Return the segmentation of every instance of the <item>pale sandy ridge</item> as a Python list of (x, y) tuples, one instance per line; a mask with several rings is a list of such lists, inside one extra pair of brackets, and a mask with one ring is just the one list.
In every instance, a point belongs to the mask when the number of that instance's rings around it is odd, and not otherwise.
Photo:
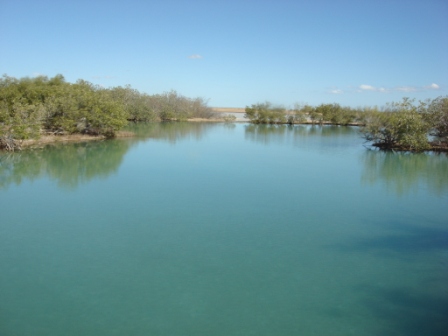
[(241, 108), (227, 107), (212, 107), (212, 109), (214, 112), (229, 113), (245, 113), (245, 108)]

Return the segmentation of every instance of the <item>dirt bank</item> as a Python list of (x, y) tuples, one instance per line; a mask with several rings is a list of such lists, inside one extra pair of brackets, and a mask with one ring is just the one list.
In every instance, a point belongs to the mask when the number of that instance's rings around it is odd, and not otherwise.
[[(18, 146), (18, 150), (26, 148), (39, 148), (43, 147), (48, 144), (59, 143), (77, 142), (94, 141), (103, 140), (107, 137), (100, 135), (74, 134), (55, 135), (53, 134), (44, 134), (38, 139), (34, 139), (20, 140), (16, 141)], [(131, 137), (135, 134), (131, 132), (126, 132), (122, 131), (117, 133), (116, 137), (122, 138), (123, 137)]]

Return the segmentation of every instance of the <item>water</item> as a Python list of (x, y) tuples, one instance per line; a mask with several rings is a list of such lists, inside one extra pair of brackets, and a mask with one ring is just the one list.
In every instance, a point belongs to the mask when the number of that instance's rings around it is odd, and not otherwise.
[(448, 158), (444, 155), (383, 153), (366, 149), (355, 127), (269, 126), (242, 124), (163, 123), (135, 126), (136, 138), (64, 146), (0, 155), (0, 335), (407, 335), (445, 335), (448, 328)]

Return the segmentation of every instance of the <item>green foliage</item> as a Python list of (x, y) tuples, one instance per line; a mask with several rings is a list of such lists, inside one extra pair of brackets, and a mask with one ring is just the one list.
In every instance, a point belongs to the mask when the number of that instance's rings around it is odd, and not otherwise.
[(65, 85), (60, 87), (51, 98), (48, 99), (47, 108), (47, 116), (45, 124), (45, 128), (56, 133), (83, 133), (99, 135), (104, 135), (108, 137), (113, 137), (117, 131), (127, 124), (127, 114), (123, 103), (114, 99), (109, 90), (98, 88), (87, 82), (83, 81), (79, 81), (75, 84)]
[(106, 89), (94, 85), (84, 80), (80, 80), (73, 84), (67, 83), (62, 75), (57, 75), (50, 79), (44, 76), (18, 79), (4, 75), (0, 80), (0, 147), (14, 148), (17, 140), (38, 137), (43, 130), (58, 134), (84, 133), (111, 137), (115, 136), (116, 132), (126, 125), (127, 120), (140, 121), (175, 120), (186, 120), (190, 118), (209, 118), (215, 115), (202, 98), (191, 99), (180, 95), (174, 91), (158, 95), (149, 95), (141, 93), (129, 86)]
[(50, 79), (44, 76), (33, 78), (27, 78), (17, 79), (5, 76), (0, 81), (0, 138), (12, 141), (38, 137), (43, 129), (56, 133), (84, 133), (101, 134), (107, 136), (114, 136), (116, 132), (127, 123), (127, 115), (122, 103), (113, 99), (109, 91), (96, 87), (90, 83), (81, 80), (74, 84), (66, 83), (62, 74)]
[[(56, 134), (85, 133), (112, 137), (129, 121), (183, 121), (193, 118), (211, 118), (216, 116), (203, 98), (187, 98), (173, 91), (155, 95), (142, 94), (129, 86), (106, 89), (94, 85), (82, 79), (73, 84), (66, 82), (62, 74), (51, 78), (44, 76), (18, 79), (4, 75), (0, 80), (0, 148), (15, 149), (21, 140), (38, 137), (43, 130)], [(440, 148), (448, 144), (448, 97), (440, 97), (436, 99), (415, 105), (413, 100), (405, 98), (400, 103), (391, 103), (381, 112), (376, 108), (357, 108), (343, 107), (338, 104), (322, 104), (316, 107), (305, 105), (295, 105), (291, 112), (282, 107), (274, 106), (270, 102), (254, 104), (245, 108), (245, 115), (252, 123), (263, 124), (287, 124), (304, 123), (309, 120), (314, 123), (328, 123), (336, 125), (347, 125), (355, 123), (363, 126), (361, 131), (365, 139), (381, 148), (420, 151), (430, 148), (427, 135), (435, 136)]]
[(380, 113), (377, 107), (376, 106), (374, 107), (366, 107), (354, 109), (353, 112), (355, 116), (355, 122), (356, 122), (360, 125), (365, 126), (370, 119), (374, 116), (375, 116), (379, 113)]
[(358, 114), (356, 110), (354, 110), (349, 107), (342, 107), (338, 104), (321, 104), (314, 109), (311, 113), (311, 119), (316, 121), (320, 123), (324, 122), (329, 123), (336, 125), (347, 125), (352, 123), (356, 121)]
[(178, 94), (176, 91), (172, 91), (159, 95), (158, 94), (156, 101), (160, 119), (164, 121), (185, 121), (191, 118), (210, 118), (214, 116), (212, 110), (207, 106), (205, 101), (201, 98), (191, 99)]
[(367, 122), (365, 126), (360, 130), (367, 141), (373, 142), (373, 145), (385, 149), (394, 149), (418, 151), (426, 150), (430, 147), (427, 137), (429, 129), (429, 125), (424, 119), (421, 113), (418, 113), (418, 108), (413, 105), (413, 101), (405, 97), (402, 102), (390, 104), (387, 111), (373, 115)]
[(260, 103), (251, 105), (251, 107), (246, 107), (245, 112), (245, 118), (249, 119), (252, 123), (269, 124), (277, 124), (286, 123), (288, 119), (286, 111), (283, 107), (274, 107), (271, 103), (267, 102), (265, 103)]
[(111, 99), (117, 103), (122, 104), (125, 111), (129, 120), (136, 121), (142, 121), (147, 122), (152, 121), (156, 121), (158, 118), (157, 109), (156, 111), (157, 104), (156, 100), (157, 100), (154, 96), (150, 96), (146, 94), (142, 94), (136, 90), (131, 88), (129, 85), (125, 87), (118, 87), (108, 90)]
[(311, 110), (309, 114), (310, 120), (314, 123), (323, 123), (323, 118), (322, 114), (318, 112), (316, 108), (315, 108)]
[(440, 141), (448, 142), (448, 96), (443, 97), (439, 97), (430, 102), (424, 114), (425, 119), (429, 124), (431, 129), (430, 134), (439, 138)]
[(226, 122), (234, 122), (236, 120), (236, 116), (232, 115), (225, 115), (221, 118)]
[(294, 114), (294, 122), (297, 123), (304, 123), (308, 120), (307, 119), (311, 112), (313, 112), (315, 108), (307, 104), (303, 105), (299, 104), (295, 103), (297, 104), (294, 104), (294, 108), (292, 111)]

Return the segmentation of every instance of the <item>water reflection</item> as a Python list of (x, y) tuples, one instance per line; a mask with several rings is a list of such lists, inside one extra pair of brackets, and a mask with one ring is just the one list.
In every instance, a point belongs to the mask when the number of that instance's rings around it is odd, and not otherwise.
[[(369, 184), (384, 183), (388, 189), (401, 195), (416, 190), (424, 184), (438, 194), (448, 193), (448, 156), (427, 153), (415, 154), (384, 152), (364, 150), (361, 139), (355, 127), (296, 125), (246, 125), (180, 122), (165, 122), (163, 123), (151, 123), (131, 124), (128, 129), (137, 135), (133, 137), (108, 141), (50, 146), (41, 150), (31, 150), (15, 153), (0, 153), (0, 189), (5, 189), (11, 184), (20, 184), (24, 179), (33, 180), (47, 176), (57, 181), (58, 185), (65, 188), (74, 188), (80, 183), (99, 177), (105, 177), (117, 171), (127, 151), (134, 145), (142, 141), (161, 140), (174, 144), (178, 141), (188, 139), (201, 140), (216, 128), (244, 128), (244, 139), (266, 145), (290, 145), (302, 149), (333, 155), (361, 155), (362, 170), (362, 182)], [(353, 152), (358, 150), (361, 154)]]
[(23, 180), (27, 179), (33, 181), (33, 180), (47, 176), (56, 181), (60, 187), (72, 189), (80, 183), (85, 182), (100, 177), (106, 177), (117, 171), (130, 145), (128, 142), (116, 140), (114, 141), (105, 141), (49, 146), (43, 149), (35, 150), (28, 150), (20, 152), (5, 154), (0, 155), (0, 189), (6, 188), (11, 184), (21, 184)]
[(261, 125), (249, 124), (245, 126), (245, 139), (266, 144), (274, 141), (279, 143), (283, 142), (288, 135), (292, 135), (293, 126), (287, 125)]
[(280, 144), (289, 143), (298, 147), (306, 147), (308, 143), (319, 144), (319, 150), (325, 151), (330, 147), (343, 147), (354, 143), (354, 138), (356, 143), (360, 143), (357, 129), (353, 127), (330, 126), (308, 125), (268, 125), (262, 124), (258, 125), (252, 124), (245, 125), (245, 138), (248, 140), (261, 143), (266, 145), (271, 144)]
[[(356, 127), (325, 126), (311, 125), (261, 125), (247, 124), (245, 128), (245, 139), (267, 145), (276, 144), (280, 145), (287, 144), (304, 149), (308, 148), (312, 150), (331, 155), (335, 153), (340, 156), (343, 151), (352, 149), (361, 151), (361, 161), (363, 165), (362, 182), (370, 184), (382, 183), (386, 184), (386, 188), (395, 192), (400, 195), (415, 191), (423, 185), (440, 195), (448, 192), (448, 157), (444, 154), (420, 153), (421, 154), (385, 152), (369, 150), (365, 150), (362, 146), (363, 141)], [(353, 152), (347, 151), (348, 155), (357, 155)]]
[(155, 139), (164, 140), (174, 144), (178, 141), (184, 139), (193, 139), (198, 140), (202, 139), (205, 133), (222, 124), (210, 123), (180, 122), (158, 122), (156, 123), (141, 123), (131, 124), (128, 126), (128, 130), (134, 133), (137, 141), (141, 141), (143, 139)]
[[(23, 180), (27, 179), (32, 181), (47, 176), (56, 181), (60, 187), (72, 189), (80, 184), (99, 177), (106, 177), (117, 171), (123, 160), (125, 153), (134, 145), (140, 142), (155, 139), (175, 143), (180, 140), (187, 139), (201, 140), (206, 132), (220, 124), (181, 122), (165, 122), (161, 123), (141, 123), (129, 125), (127, 130), (134, 133), (135, 137), (105, 141), (70, 144), (49, 145), (43, 149), (29, 150), (12, 153), (0, 153), (0, 189), (5, 189), (11, 184), (20, 185)], [(234, 127), (229, 124), (224, 127)]]
[(363, 153), (362, 160), (363, 165), (362, 182), (369, 184), (384, 183), (387, 189), (391, 190), (400, 195), (415, 191), (423, 184), (439, 195), (448, 192), (448, 157), (444, 154), (437, 154), (423, 153), (417, 154), (385, 152), (369, 150)]
[[(342, 136), (354, 133), (354, 128), (345, 126), (335, 126), (329, 125), (330, 126), (311, 125), (287, 125), (283, 124), (279, 125), (261, 124), (248, 124), (245, 128), (246, 135), (250, 137), (250, 136), (254, 135), (262, 137), (266, 139), (278, 136), (282, 137), (290, 133), (294, 134), (296, 136), (322, 136), (327, 137)], [(257, 136), (252, 139), (256, 140)]]

